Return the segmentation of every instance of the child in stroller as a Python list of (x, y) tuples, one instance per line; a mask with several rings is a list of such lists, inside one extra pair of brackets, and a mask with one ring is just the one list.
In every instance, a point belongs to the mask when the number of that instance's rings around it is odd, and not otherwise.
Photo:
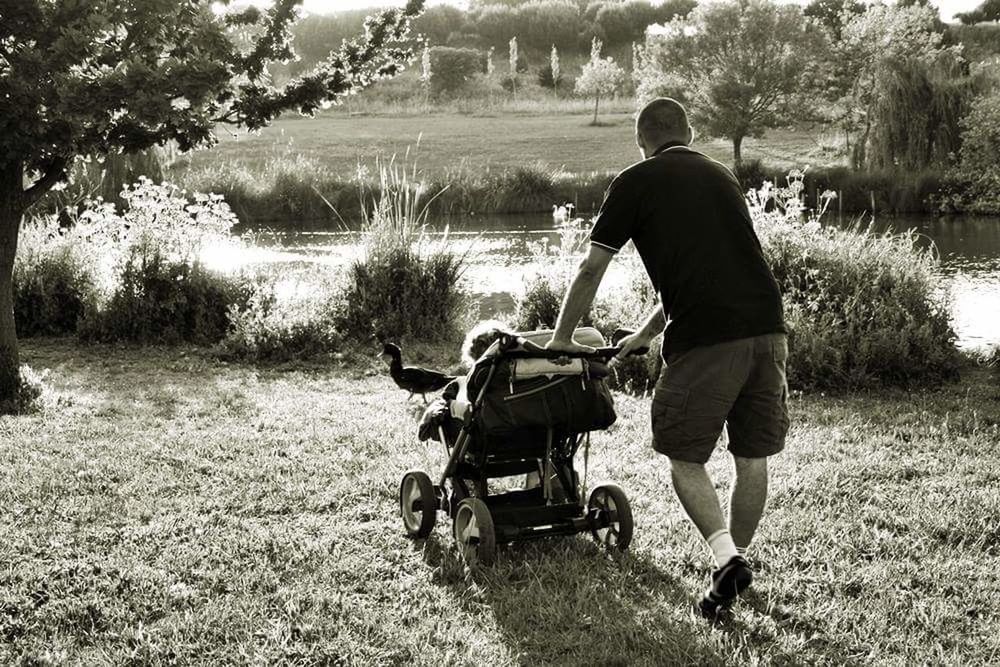
[[(491, 564), (498, 543), (590, 531), (605, 548), (626, 550), (632, 536), (632, 515), (625, 493), (615, 484), (595, 486), (584, 506), (586, 491), (574, 466), (574, 456), (583, 447), (586, 470), (590, 431), (607, 429), (616, 419), (611, 395), (605, 383), (608, 362), (619, 350), (606, 346), (602, 335), (593, 328), (580, 328), (574, 339), (598, 349), (590, 355), (568, 355), (546, 351), (542, 346), (551, 338), (551, 330), (517, 334), (498, 332), (498, 340), (476, 361), (468, 375), (446, 388), (444, 397), (430, 407), (421, 426), (421, 438), (433, 437), (444, 442), (450, 458), (436, 486), (424, 471), (408, 471), (400, 484), (400, 509), (407, 534), (425, 538), (434, 527), (438, 509), (453, 518), (453, 532), (463, 557), (470, 563)], [(534, 488), (492, 494), (488, 480), (536, 472), (542, 483)]]

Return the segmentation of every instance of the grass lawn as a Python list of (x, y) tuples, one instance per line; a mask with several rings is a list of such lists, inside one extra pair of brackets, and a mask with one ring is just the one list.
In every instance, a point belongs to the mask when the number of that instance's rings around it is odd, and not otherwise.
[[(295, 116), (283, 118), (258, 134), (229, 135), (220, 131), (221, 144), (209, 150), (197, 152), (181, 162), (196, 167), (233, 161), (253, 167), (281, 155), (305, 155), (343, 175), (353, 172), (359, 161), (371, 165), (376, 155), (401, 157), (418, 146), (417, 164), (430, 178), (460, 168), (477, 173), (488, 168), (499, 169), (541, 162), (551, 168), (561, 167), (572, 173), (617, 172), (640, 158), (634, 143), (633, 115), (619, 112), (602, 114), (600, 127), (589, 126), (591, 117), (585, 114), (502, 114), (494, 116), (443, 114), (420, 116), (349, 116), (341, 112), (324, 115), (312, 119)], [(770, 131), (762, 140), (748, 139), (744, 142), (744, 159), (761, 159), (774, 166), (822, 166), (836, 161), (822, 150), (817, 131), (787, 129)], [(732, 144), (725, 140), (696, 140), (696, 147), (727, 164), (732, 162)]]
[[(405, 539), (395, 505), (398, 481), (408, 467), (440, 471), (443, 452), (415, 441), (416, 401), (410, 407), (380, 369), (317, 367), (271, 370), (219, 363), (198, 350), (83, 347), (64, 341), (27, 341), (23, 357), (36, 369), (48, 368), (59, 400), (45, 415), (0, 419), (0, 456), (4, 471), (0, 488), (0, 663), (104, 663), (489, 664), (982, 664), (1000, 661), (999, 494), (1000, 397), (995, 374), (971, 368), (962, 383), (931, 391), (795, 397), (788, 451), (774, 461), (771, 503), (751, 555), (759, 580), (729, 623), (716, 628), (690, 616), (688, 607), (705, 583), (710, 561), (670, 491), (667, 464), (648, 447), (648, 400), (619, 397), (619, 424), (595, 437), (590, 480), (609, 478), (620, 482), (632, 500), (637, 534), (629, 555), (609, 559), (586, 536), (505, 547), (493, 569), (471, 573), (461, 565), (443, 520), (426, 542)], [(729, 480), (722, 456), (713, 463), (723, 489)]]

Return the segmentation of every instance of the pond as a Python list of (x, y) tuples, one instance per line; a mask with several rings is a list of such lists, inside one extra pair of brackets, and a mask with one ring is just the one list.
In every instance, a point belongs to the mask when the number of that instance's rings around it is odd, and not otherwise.
[[(912, 229), (918, 233), (922, 244), (935, 246), (941, 259), (942, 274), (951, 297), (954, 325), (962, 348), (974, 348), (1000, 344), (1000, 218), (970, 217), (929, 218), (925, 217), (880, 217), (875, 224), (876, 229), (901, 232)], [(539, 263), (531, 249), (538, 241), (560, 242), (550, 215), (528, 216), (471, 216), (449, 226), (447, 239), (461, 252), (469, 250), (469, 267), (465, 276), (469, 288), (479, 299), (483, 316), (510, 308), (513, 303), (511, 295), (521, 288), (523, 276)], [(253, 236), (250, 251), (238, 259), (237, 263), (270, 264), (274, 270), (291, 277), (303, 270), (318, 265), (343, 265), (358, 255), (357, 236), (345, 233), (306, 233), (280, 234), (258, 233)], [(623, 277), (613, 266), (603, 289), (619, 288)]]

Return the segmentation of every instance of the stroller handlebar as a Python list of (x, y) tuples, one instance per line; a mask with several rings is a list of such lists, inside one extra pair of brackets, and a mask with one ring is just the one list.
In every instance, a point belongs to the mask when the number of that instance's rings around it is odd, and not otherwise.
[[(619, 354), (623, 350), (622, 346), (613, 346), (594, 348), (593, 352), (576, 352), (576, 353), (547, 349), (527, 340), (521, 339), (517, 341), (523, 349), (504, 351), (503, 355), (509, 358), (534, 358), (553, 359), (564, 358), (593, 360), (606, 362)], [(629, 356), (641, 356), (650, 351), (648, 347), (633, 350)]]

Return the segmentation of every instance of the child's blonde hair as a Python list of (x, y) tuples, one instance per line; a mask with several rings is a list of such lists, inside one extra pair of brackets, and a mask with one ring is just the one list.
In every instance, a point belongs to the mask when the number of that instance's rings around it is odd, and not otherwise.
[(462, 345), (462, 362), (467, 368), (471, 368), (482, 355), (501, 335), (515, 333), (507, 324), (497, 320), (484, 320), (475, 325), (467, 334)]

